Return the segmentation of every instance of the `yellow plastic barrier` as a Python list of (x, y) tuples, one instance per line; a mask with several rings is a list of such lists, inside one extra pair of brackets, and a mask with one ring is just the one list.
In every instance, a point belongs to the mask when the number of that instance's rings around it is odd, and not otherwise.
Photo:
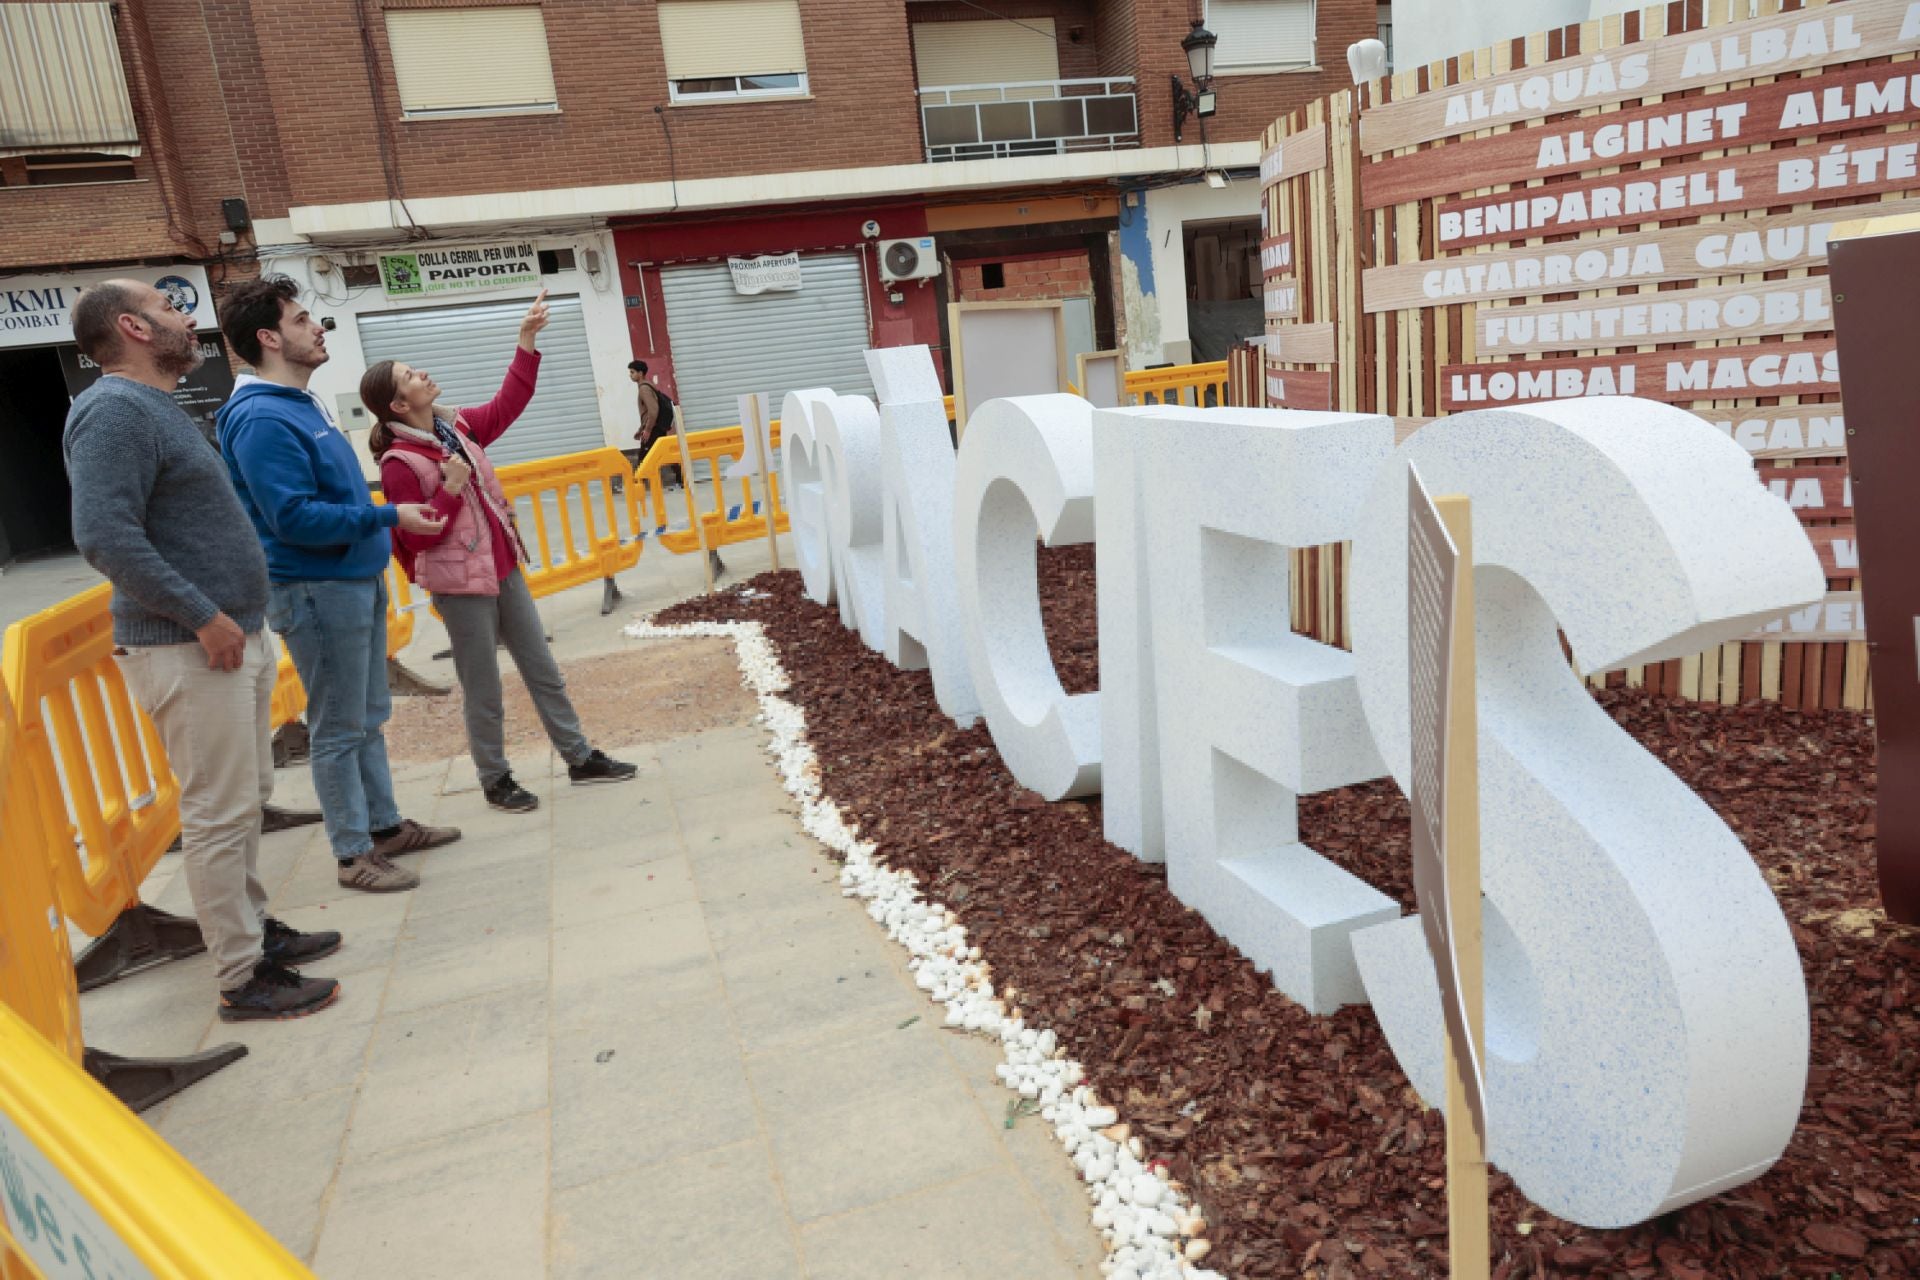
[(311, 1280), (310, 1272), (189, 1163), (10, 1009), (0, 1006), (0, 1211), (0, 1272), (9, 1279), (150, 1275), (168, 1280), (244, 1277), (250, 1280)]
[(1213, 391), (1213, 405), (1224, 406), (1228, 404), (1229, 362), (1221, 361), (1156, 369), (1128, 371), (1124, 378), (1125, 391), (1132, 404), (1182, 404), (1192, 406), (1206, 406), (1208, 390)]
[(139, 906), (138, 887), (177, 833), (178, 787), (154, 727), (132, 702), (112, 657), (111, 587), (104, 584), (11, 626), (5, 636), (4, 676), (20, 725), (22, 760), (35, 792), (42, 847), (49, 851), (61, 906), (66, 916), (91, 936), (101, 936), (124, 911)]
[(509, 503), (521, 515), (520, 528), (534, 562), (524, 569), (529, 591), (537, 598), (590, 582), (611, 580), (617, 572), (634, 567), (642, 551), (641, 541), (622, 532), (633, 528), (638, 508), (632, 485), (634, 472), (619, 450), (607, 448), (499, 467), (497, 474)]
[[(778, 475), (770, 476), (765, 491), (756, 496), (753, 480), (747, 476), (734, 481), (723, 480), (724, 464), (743, 458), (746, 444), (741, 426), (733, 426), (689, 433), (686, 437), (688, 455), (696, 464), (704, 459), (715, 477), (709, 510), (697, 512), (691, 476), (684, 476), (679, 499), (686, 511), (679, 528), (669, 527), (667, 494), (659, 476), (662, 469), (682, 465), (679, 443), (671, 434), (655, 442), (635, 470), (633, 498), (644, 536), (650, 537), (666, 550), (680, 555), (699, 551), (702, 542), (692, 523), (697, 517), (705, 527), (709, 548), (765, 538), (766, 508), (770, 501), (778, 531), (787, 531), (790, 522), (781, 501)], [(780, 422), (770, 423), (773, 448), (781, 444)], [(730, 500), (729, 485), (736, 496)]]
[(47, 848), (31, 772), (25, 763), (25, 741), (4, 683), (0, 683), (0, 887), (0, 985), (0, 1005), (11, 1007), (58, 1052), (79, 1064), (83, 1053), (77, 989), (64, 921), (56, 906), (51, 857)]

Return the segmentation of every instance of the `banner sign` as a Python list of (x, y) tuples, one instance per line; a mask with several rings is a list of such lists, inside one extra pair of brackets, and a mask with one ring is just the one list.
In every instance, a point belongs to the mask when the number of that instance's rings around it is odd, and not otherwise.
[(1838, 132), (1920, 119), (1920, 80), (1906, 64), (1857, 66), (1831, 72), (1814, 81), (1789, 79), (1692, 100), (1658, 103), (1460, 142), (1450, 146), (1380, 160), (1366, 168), (1364, 207), (1375, 208), (1443, 194), (1619, 165)]
[(206, 271), (198, 265), (174, 264), (156, 267), (130, 266), (59, 275), (17, 275), (0, 277), (0, 347), (23, 347), (72, 343), (71, 311), (83, 290), (107, 279), (133, 279), (148, 283), (167, 296), (175, 309), (193, 318), (197, 330), (218, 329)]
[(1370, 155), (1424, 142), (1652, 96), (1887, 56), (1911, 49), (1920, 35), (1920, 4), (1910, 0), (1850, 0), (1845, 4), (1737, 22), (1535, 67), (1529, 67), (1380, 105), (1361, 114), (1361, 148)]
[(1300, 410), (1331, 411), (1333, 399), (1333, 373), (1329, 370), (1270, 370), (1266, 374), (1268, 407)]
[(1328, 133), (1326, 124), (1315, 124), (1284, 138), (1263, 156), (1261, 163), (1261, 178), (1263, 183), (1286, 180), (1325, 168), (1329, 162)]
[(1510, 298), (1824, 265), (1829, 235), (1835, 225), (1861, 217), (1920, 212), (1920, 199), (1769, 215), (1551, 245), (1500, 250), (1372, 268), (1363, 273), (1366, 312), (1475, 303)]
[(804, 285), (798, 252), (783, 255), (748, 258), (728, 258), (728, 265), (735, 291), (744, 295), (755, 295), (767, 292), (785, 292), (800, 291)]
[(1675, 404), (1765, 396), (1814, 395), (1838, 390), (1841, 375), (1832, 338), (1809, 341), (1730, 347), (1696, 348), (1595, 357), (1532, 360), (1502, 364), (1450, 364), (1442, 369), (1444, 409), (1452, 411), (1601, 395), (1635, 396)]
[(1619, 347), (1830, 331), (1832, 327), (1831, 295), (1826, 278), (1667, 291), (1526, 307), (1480, 308), (1477, 317), (1480, 332), (1479, 353), (1486, 356)]
[(423, 249), (379, 255), (379, 266), (386, 297), (400, 299), (424, 298), (496, 289), (537, 285), (540, 280), (538, 253), (531, 241), (509, 245), (427, 250)]
[(1867, 639), (1860, 591), (1830, 592), (1823, 601), (1794, 612), (1744, 637), (1748, 641), (1808, 643), (1853, 642)]

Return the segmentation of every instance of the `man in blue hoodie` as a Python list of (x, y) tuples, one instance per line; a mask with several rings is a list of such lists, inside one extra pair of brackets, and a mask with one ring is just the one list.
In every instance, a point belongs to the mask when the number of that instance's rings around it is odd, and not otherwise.
[(243, 506), (265, 550), (270, 581), (267, 621), (284, 639), (307, 692), (311, 769), (342, 886), (374, 893), (413, 889), (420, 878), (388, 860), (391, 855), (431, 848), (459, 839), (458, 829), (428, 827), (401, 816), (395, 800), (383, 730), (392, 706), (386, 678), (386, 567), (391, 554), (390, 529), (436, 534), (444, 524), (427, 505), (374, 505), (350, 442), (308, 387), (313, 371), (328, 360), (324, 329), (299, 300), (297, 284), (283, 275), (243, 283), (228, 293), (220, 308), (228, 343), (257, 373), (236, 379), (236, 390), (217, 415), (219, 443)]

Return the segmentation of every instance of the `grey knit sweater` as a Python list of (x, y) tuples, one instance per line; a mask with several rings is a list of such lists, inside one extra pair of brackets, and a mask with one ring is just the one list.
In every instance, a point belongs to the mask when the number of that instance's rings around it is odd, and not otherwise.
[(105, 376), (75, 399), (64, 432), (64, 455), (73, 493), (73, 534), (82, 556), (113, 583), (114, 640), (121, 645), (146, 646), (193, 642), (199, 629), (223, 611), (249, 635), (262, 627), (268, 592), (266, 557), (232, 486), (221, 456), (168, 393), (123, 377)]

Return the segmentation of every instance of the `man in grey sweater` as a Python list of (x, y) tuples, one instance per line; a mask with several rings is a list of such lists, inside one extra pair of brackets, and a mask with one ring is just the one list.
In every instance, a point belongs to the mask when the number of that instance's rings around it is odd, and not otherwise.
[(267, 915), (268, 896), (256, 873), (263, 805), (273, 792), (270, 704), (278, 660), (264, 628), (268, 568), (219, 455), (169, 393), (202, 359), (191, 321), (148, 283), (115, 279), (87, 289), (73, 309), (74, 338), (105, 374), (74, 401), (65, 430), (64, 454), (73, 491), (73, 534), (83, 557), (113, 583), (114, 656), (133, 700), (152, 718), (179, 781), (184, 870), (196, 915), (218, 973), (220, 1016), (226, 1020), (292, 1018), (319, 1011), (337, 998), (337, 982), (303, 976), (289, 966), (329, 955), (341, 946), (338, 932), (301, 933)]

